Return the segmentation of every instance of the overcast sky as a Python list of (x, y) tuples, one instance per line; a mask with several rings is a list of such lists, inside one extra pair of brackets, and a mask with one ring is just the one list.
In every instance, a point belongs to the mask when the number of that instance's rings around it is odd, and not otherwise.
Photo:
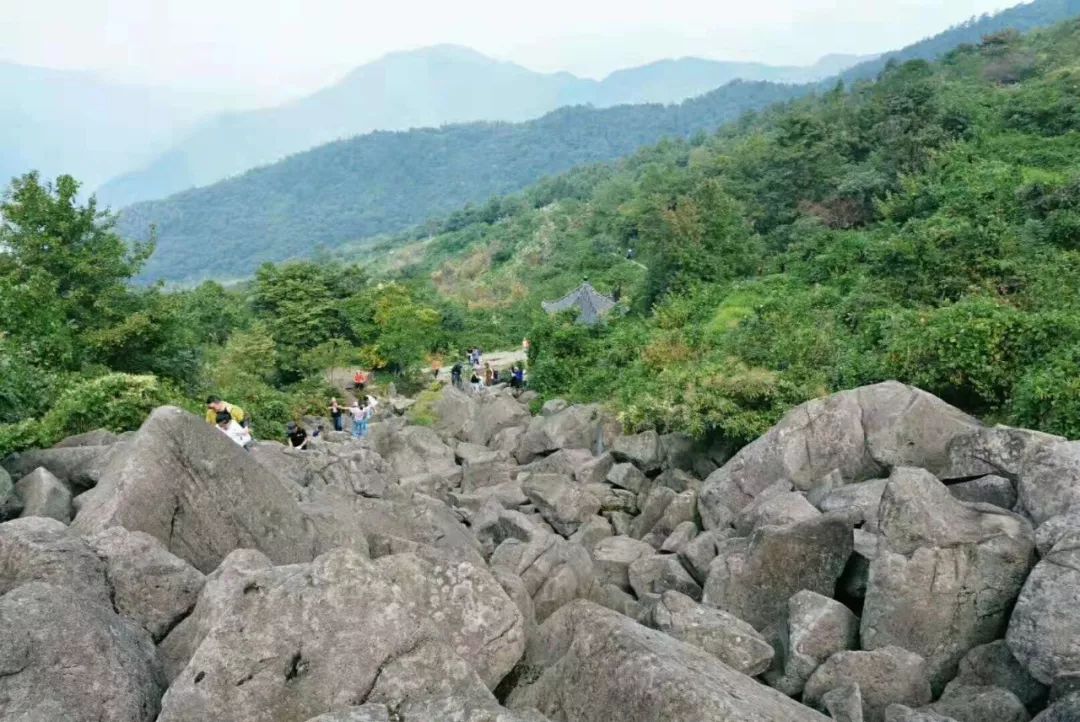
[(828, 52), (870, 54), (903, 46), (971, 16), (1010, 6), (1009, 0), (739, 0), (540, 0), (528, 3), (497, 0), (79, 0), (0, 0), (0, 60), (61, 68), (99, 70), (114, 78), (145, 83), (231, 91), (249, 86), (262, 100), (275, 100), (326, 85), (351, 68), (391, 51), (452, 42), (541, 71), (565, 70), (598, 78), (615, 69), (666, 57), (694, 55), (718, 59), (755, 60), (776, 64), (809, 64)]

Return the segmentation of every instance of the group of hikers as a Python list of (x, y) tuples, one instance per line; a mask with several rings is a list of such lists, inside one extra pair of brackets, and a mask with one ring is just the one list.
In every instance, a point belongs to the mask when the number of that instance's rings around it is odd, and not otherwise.
[[(525, 373), (523, 364), (514, 364), (508, 372), (502, 372), (487, 362), (483, 362), (482, 352), (478, 347), (469, 350), (466, 356), (466, 364), (471, 367), (469, 383), (474, 391), (481, 392), (486, 388), (507, 382), (511, 387), (520, 389), (525, 387)], [(451, 382), (454, 387), (464, 390), (464, 366), (463, 362), (456, 362), (451, 369)], [(522, 347), (528, 349), (528, 341), (524, 340)]]
[[(345, 413), (351, 417), (351, 435), (358, 439), (366, 436), (370, 422), (379, 403), (375, 397), (365, 392), (372, 379), (372, 373), (358, 370), (353, 377), (354, 397), (348, 407), (340, 405), (336, 398), (331, 398), (328, 410), (334, 431), (345, 431)], [(206, 420), (242, 448), (248, 449), (254, 442), (250, 426), (250, 418), (240, 406), (226, 402), (215, 395), (207, 399)], [(508, 372), (502, 372), (484, 361), (481, 349), (477, 347), (467, 351), (466, 361), (470, 368), (470, 385), (475, 392), (506, 382), (513, 388), (523, 389), (526, 385), (524, 364), (514, 364)], [(310, 435), (302, 425), (290, 420), (285, 427), (285, 441), (290, 448), (301, 450), (309, 448), (313, 439), (321, 434), (323, 428), (320, 424)], [(458, 361), (451, 369), (451, 384), (460, 389), (464, 389), (464, 364)], [(524, 351), (528, 352), (529, 344), (527, 338), (522, 345)], [(433, 369), (437, 379), (439, 369), (436, 365)]]
[[(359, 400), (354, 398), (347, 411), (352, 418), (352, 424), (351, 433), (354, 438), (361, 438), (366, 436), (369, 424), (379, 403), (373, 395), (365, 395), (365, 404), (361, 406)], [(335, 431), (344, 431), (343, 416), (346, 411), (343, 407), (339, 405), (336, 398), (332, 398), (329, 409), (331, 418)]]
[[(238, 445), (248, 450), (254, 442), (250, 427), (250, 419), (241, 407), (224, 401), (220, 397), (212, 396), (207, 399), (206, 421), (215, 426)], [(379, 403), (374, 396), (366, 395), (364, 405), (354, 398), (350, 406), (346, 408), (339, 405), (336, 398), (332, 398), (328, 409), (335, 431), (344, 431), (343, 415), (347, 412), (352, 418), (351, 432), (354, 439), (366, 436), (369, 423)], [(294, 421), (288, 421), (285, 431), (285, 439), (288, 447), (300, 450), (308, 449), (312, 440), (318, 437), (324, 429), (320, 424), (310, 436), (305, 428)]]

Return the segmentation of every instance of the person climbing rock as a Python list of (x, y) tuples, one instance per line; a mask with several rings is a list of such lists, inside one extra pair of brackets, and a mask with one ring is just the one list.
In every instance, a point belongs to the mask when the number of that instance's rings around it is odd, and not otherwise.
[(249, 427), (248, 417), (244, 410), (238, 406), (225, 402), (220, 397), (212, 396), (207, 399), (207, 411), (205, 417), (207, 423), (216, 424), (216, 420), (219, 413), (224, 412), (228, 412), (232, 420), (245, 428)]
[(288, 443), (291, 448), (302, 450), (307, 448), (310, 440), (305, 429), (294, 422), (290, 421), (286, 427), (286, 435)]
[(238, 445), (246, 449), (254, 442), (250, 431), (236, 422), (230, 412), (226, 410), (216, 412), (214, 422), (218, 429)]

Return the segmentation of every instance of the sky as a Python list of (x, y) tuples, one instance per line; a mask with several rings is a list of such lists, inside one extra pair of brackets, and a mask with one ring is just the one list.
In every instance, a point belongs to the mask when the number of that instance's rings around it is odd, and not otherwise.
[(776, 64), (809, 64), (828, 53), (872, 54), (901, 47), (970, 17), (1016, 4), (1005, 0), (667, 0), (547, 0), (524, 3), (507, 0), (75, 0), (0, 0), (0, 60), (55, 68), (97, 71), (114, 80), (223, 92), (244, 92), (261, 102), (276, 102), (327, 86), (350, 69), (395, 50), (406, 50), (441, 43), (455, 43), (541, 71), (567, 71), (597, 79), (616, 69), (670, 57), (697, 56), (723, 60), (752, 60)]

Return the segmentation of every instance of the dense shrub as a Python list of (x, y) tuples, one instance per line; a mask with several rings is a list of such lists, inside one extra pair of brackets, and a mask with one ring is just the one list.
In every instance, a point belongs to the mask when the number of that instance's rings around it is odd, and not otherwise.
[(54, 443), (66, 437), (100, 428), (121, 432), (138, 428), (153, 409), (159, 406), (178, 403), (180, 397), (176, 392), (154, 376), (111, 373), (100, 377), (82, 380), (63, 390), (41, 420), (41, 442)]
[(1039, 365), (1028, 370), (1017, 382), (1010, 421), (1016, 424), (1040, 429), (1072, 438), (1080, 438), (1080, 375), (1076, 372), (1080, 365), (1080, 345), (1073, 345), (1064, 349)]

